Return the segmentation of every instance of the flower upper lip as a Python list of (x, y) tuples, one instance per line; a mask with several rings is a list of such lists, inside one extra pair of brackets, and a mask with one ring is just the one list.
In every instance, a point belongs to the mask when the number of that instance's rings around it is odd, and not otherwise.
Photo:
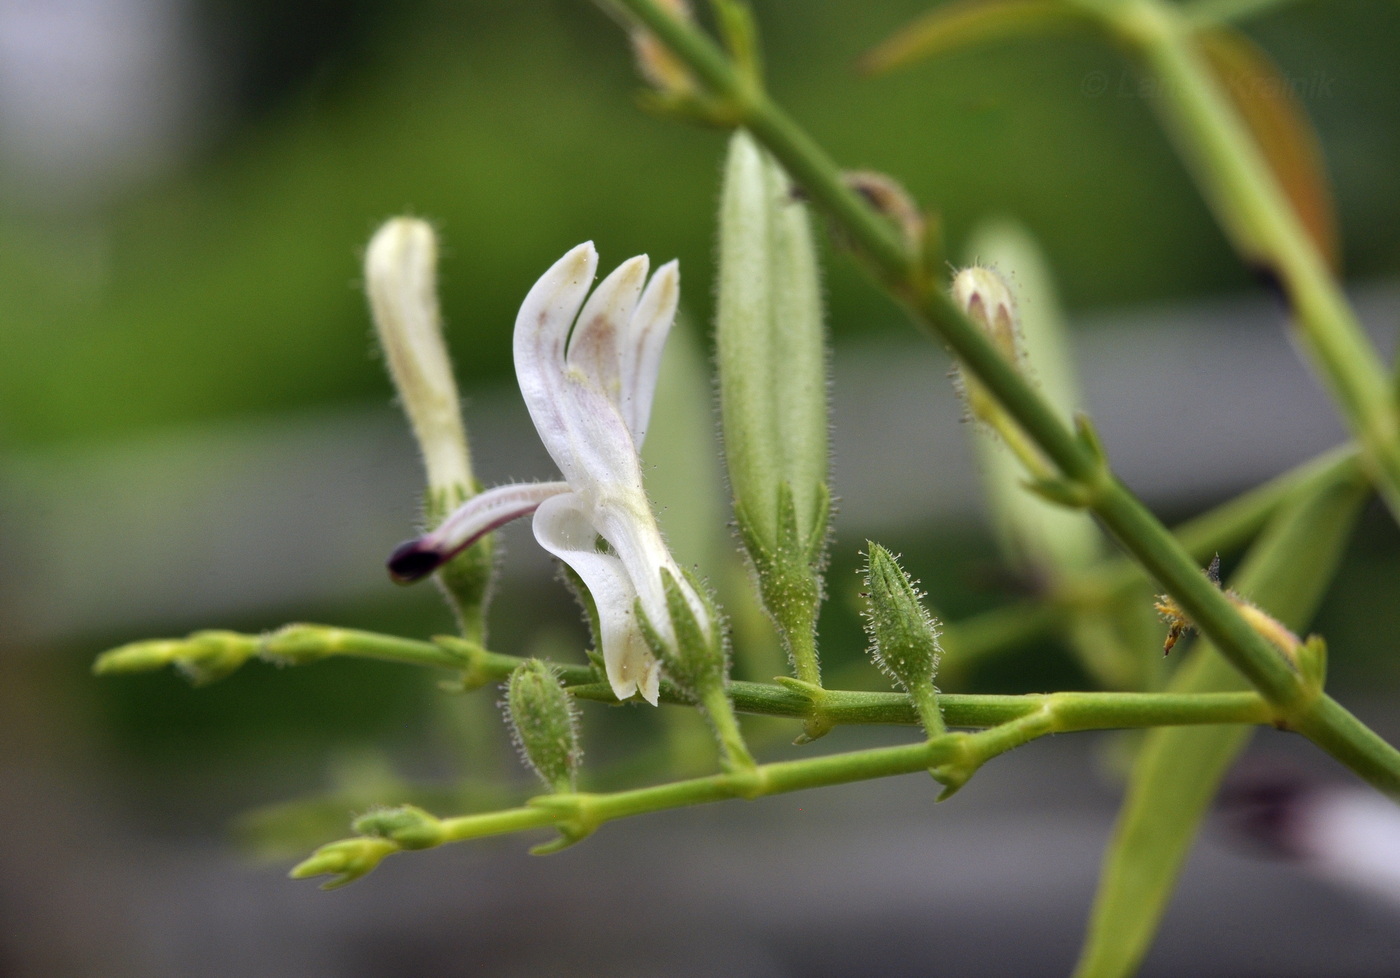
[[(570, 566), (584, 582), (598, 609), (604, 660), (614, 692), (621, 700), (638, 692), (655, 704), (660, 671), (635, 618), (638, 605), (662, 640), (675, 642), (663, 588), (663, 569), (682, 582), (684, 578), (664, 542), (644, 491), (639, 451), (646, 434), (664, 343), (674, 318), (680, 288), (677, 262), (668, 262), (647, 279), (648, 259), (641, 255), (623, 263), (588, 294), (598, 263), (591, 241), (566, 252), (532, 287), (517, 316), (513, 343), (517, 379), (536, 430), (566, 481), (499, 486), (471, 498), (433, 531), (396, 549), (389, 562), (390, 572), (398, 580), (418, 580), (501, 524), (534, 511), (534, 531), (539, 544)], [(700, 620), (712, 628), (702, 603), (684, 582), (682, 588)], [(596, 537), (604, 538), (611, 551), (599, 552)]]

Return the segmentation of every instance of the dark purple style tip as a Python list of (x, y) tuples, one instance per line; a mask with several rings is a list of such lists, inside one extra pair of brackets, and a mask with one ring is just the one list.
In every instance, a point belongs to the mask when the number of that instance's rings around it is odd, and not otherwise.
[(410, 584), (428, 576), (446, 561), (441, 552), (423, 544), (421, 540), (415, 539), (402, 544), (394, 550), (387, 562), (387, 566), (393, 581), (402, 584)]

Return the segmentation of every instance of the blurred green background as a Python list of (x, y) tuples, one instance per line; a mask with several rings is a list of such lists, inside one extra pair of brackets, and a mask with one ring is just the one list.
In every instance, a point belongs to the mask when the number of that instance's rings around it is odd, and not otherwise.
[[(284, 603), (264, 596), (103, 626), (88, 609), (40, 603), (50, 556), (89, 576), (67, 593), (100, 596), (133, 556), (113, 551), (104, 520), (158, 538), (181, 498), (168, 484), (187, 470), (144, 466), (152, 445), (198, 447), (317, 418), (379, 418), (390, 396), (359, 292), (358, 252), (380, 219), (405, 212), (430, 218), (443, 234), (442, 304), (469, 410), (509, 387), (509, 327), (526, 288), (566, 247), (592, 237), (608, 266), (635, 252), (682, 260), (685, 311), (693, 327), (710, 321), (714, 210), (725, 135), (652, 118), (635, 107), (636, 80), (623, 34), (592, 5), (571, 0), (66, 2), (0, 17), (0, 269), (0, 545), (12, 555), (0, 595), (0, 710), (15, 794), (59, 777), (106, 818), (130, 818), (137, 833), (218, 836), (231, 813), (335, 784), (359, 785), (460, 775), (465, 750), (474, 783), (518, 779), (488, 698), (444, 706), (429, 677), (385, 666), (342, 662), (283, 672), (256, 665), (218, 686), (192, 691), (171, 675), (90, 680), (90, 658), (110, 644), (202, 626), (264, 629), (288, 620), (320, 620), (418, 635), (450, 626), (430, 590), (308, 588)], [(922, 2), (756, 2), (773, 92), (845, 166), (890, 172), (942, 219), (951, 256), (983, 217), (1013, 214), (1044, 246), (1072, 319), (1134, 307), (1172, 307), (1240, 294), (1263, 298), (1212, 222), (1143, 99), (1127, 93), (1132, 66), (1094, 37), (1066, 35), (968, 50), (883, 79), (857, 79), (852, 59), (926, 7)], [(1372, 0), (1290, 4), (1245, 25), (1295, 85), (1320, 134), (1335, 192), (1350, 284), (1390, 283), (1400, 274), (1400, 70), (1394, 58), (1400, 7)], [(1397, 669), (1363, 652), (1396, 622), (1394, 528), (1373, 513), (1321, 626), (1357, 654), (1336, 667), (1340, 682), (1394, 684)], [(927, 520), (893, 532), (942, 612), (953, 619), (1001, 600), (989, 537), (974, 523)], [(865, 344), (915, 342), (897, 311), (829, 241), (825, 285), (836, 353)], [(561, 588), (501, 593), (492, 638), (503, 652), (577, 641), (575, 614)], [(859, 660), (863, 641), (852, 613), (856, 548), (839, 523), (827, 644), (836, 665)], [(1066, 660), (1037, 648), (969, 678), (974, 689), (1033, 689), (1085, 681)], [(402, 471), (403, 499), (377, 525), (345, 527), (377, 554), (410, 531), (417, 471)], [(237, 534), (239, 506), (257, 506), (258, 484), (227, 485), (231, 507), (200, 514), (211, 534)], [(596, 758), (616, 756), (607, 729), (658, 728), (655, 718), (598, 716)], [(1172, 516), (1210, 501), (1208, 489), (1172, 501)], [(203, 569), (181, 563), (164, 574), (173, 589)], [(100, 459), (101, 486), (73, 476)], [(493, 472), (530, 476), (498, 457)], [(260, 574), (255, 550), (238, 573)]]
[[(712, 217), (722, 136), (646, 117), (631, 104), (637, 86), (623, 39), (615, 26), (586, 3), (194, 4), (195, 45), (220, 45), (224, 58), (184, 70), (223, 69), (207, 99), (187, 109), (194, 131), (162, 160), (86, 195), (51, 183), (102, 180), (69, 160), (67, 173), (12, 172), (5, 185), (0, 293), (7, 343), (0, 406), (7, 446), (114, 437), (149, 426), (378, 397), (384, 384), (367, 346), (354, 258), (378, 219), (405, 210), (432, 218), (445, 235), (444, 304), (464, 381), (500, 377), (509, 365), (502, 335), (544, 257), (591, 236), (606, 257), (643, 252), (682, 259), (691, 314), (702, 323), (708, 315)], [(843, 164), (894, 173), (946, 222), (952, 254), (975, 219), (1011, 212), (1028, 225), (1052, 256), (1070, 309), (1158, 301), (1248, 287), (1142, 100), (1118, 92), (1127, 64), (1093, 37), (1029, 40), (976, 49), (883, 79), (856, 80), (851, 59), (922, 8), (922, 3), (851, 4), (828, 2), (759, 5), (775, 92)], [(1400, 261), (1395, 159), (1400, 158), (1400, 86), (1390, 58), (1397, 14), (1392, 4), (1344, 2), (1294, 5), (1249, 27), (1304, 95), (1326, 147), (1353, 277), (1393, 276)], [(830, 270), (831, 322), (836, 338), (899, 326), (886, 305), (839, 260)], [(1095, 71), (1111, 83), (1101, 98), (1084, 94)]]

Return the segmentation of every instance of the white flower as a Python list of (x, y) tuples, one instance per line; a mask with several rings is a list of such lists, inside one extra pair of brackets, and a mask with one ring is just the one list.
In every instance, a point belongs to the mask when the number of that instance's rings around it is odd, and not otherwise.
[(657, 702), (660, 667), (644, 637), (635, 609), (639, 603), (654, 631), (668, 644), (676, 642), (663, 589), (663, 570), (671, 573), (703, 628), (714, 629), (704, 604), (689, 586), (665, 544), (643, 488), (639, 451), (645, 435), (665, 340), (674, 319), (679, 289), (678, 267), (674, 261), (663, 266), (647, 281), (648, 259), (641, 255), (623, 263), (588, 295), (598, 264), (591, 241), (573, 248), (539, 279), (524, 300), (514, 328), (514, 358), (519, 385), (540, 437), (565, 478), (563, 482), (505, 485), (477, 494), (430, 533), (399, 548), (389, 560), (390, 571), (400, 581), (421, 578), (492, 529), (533, 511), (536, 541), (579, 574), (598, 609), (603, 659), (615, 695), (623, 700), (638, 692), (653, 705)]

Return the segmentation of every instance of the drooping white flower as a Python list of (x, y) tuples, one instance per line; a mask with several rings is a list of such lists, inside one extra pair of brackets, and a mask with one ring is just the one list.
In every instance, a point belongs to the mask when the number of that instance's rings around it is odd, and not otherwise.
[(565, 481), (501, 486), (476, 495), (431, 532), (400, 547), (389, 560), (390, 572), (399, 580), (417, 580), (492, 529), (533, 511), (536, 541), (579, 574), (598, 609), (603, 658), (614, 693), (622, 700), (638, 692), (653, 705), (657, 702), (660, 667), (646, 641), (636, 615), (638, 604), (661, 640), (674, 644), (675, 634), (666, 605), (662, 571), (669, 572), (704, 628), (715, 628), (703, 602), (693, 592), (667, 548), (643, 488), (639, 451), (645, 436), (665, 339), (674, 320), (679, 290), (678, 266), (673, 260), (647, 279), (648, 259), (642, 255), (624, 262), (588, 295), (598, 262), (590, 241), (571, 249), (534, 284), (520, 309), (513, 336), (517, 380), (538, 433)]

